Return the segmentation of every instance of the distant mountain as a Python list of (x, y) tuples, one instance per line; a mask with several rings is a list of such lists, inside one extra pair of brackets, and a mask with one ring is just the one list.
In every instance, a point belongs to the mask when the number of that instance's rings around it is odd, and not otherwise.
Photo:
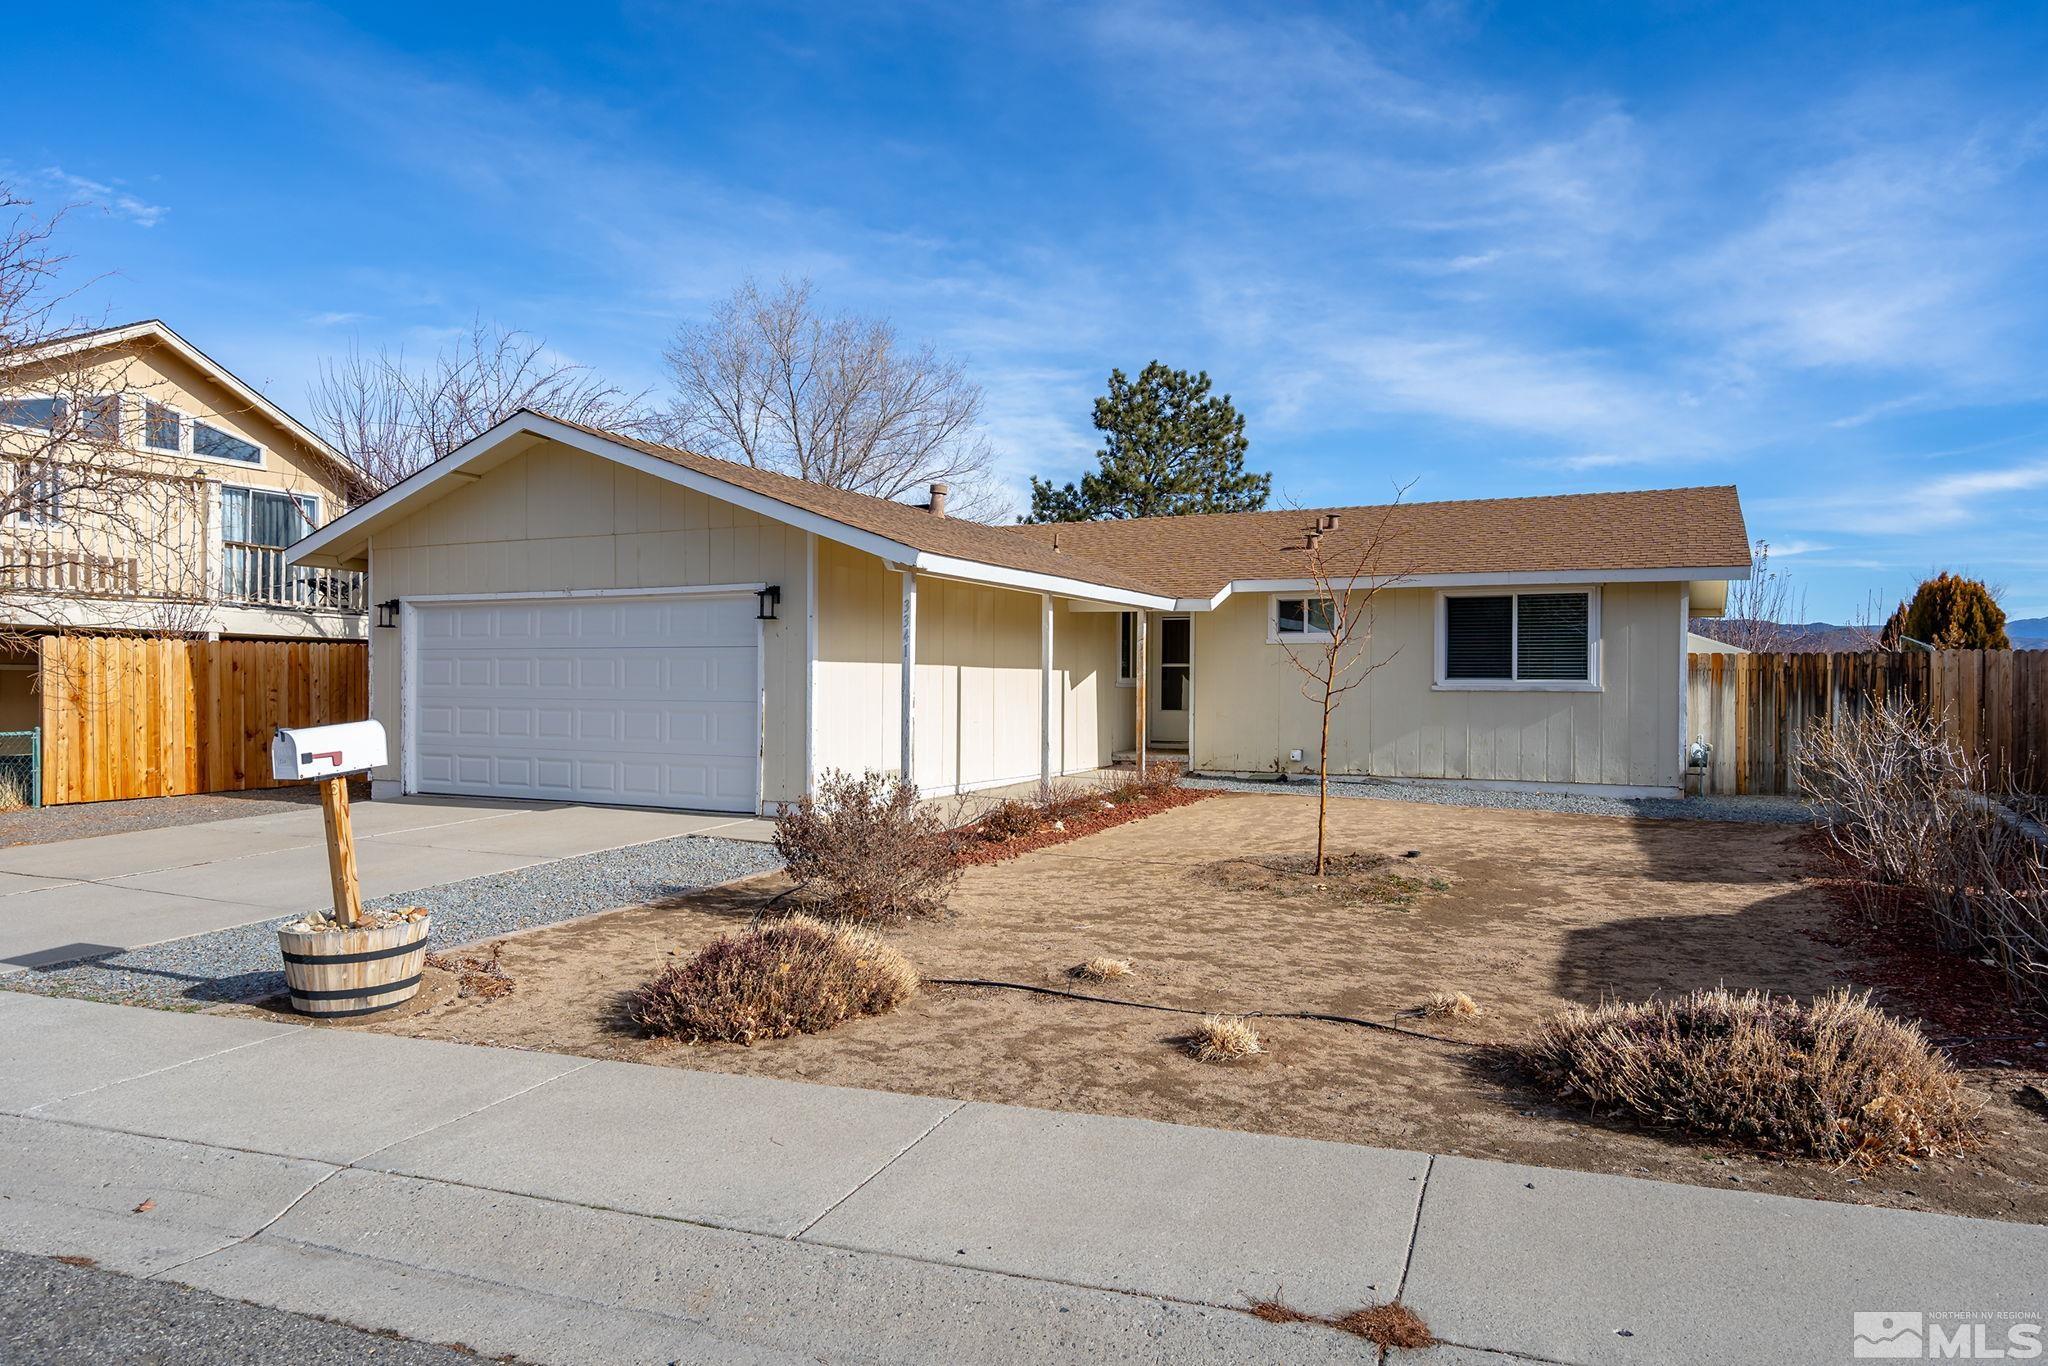
[[(1873, 633), (1858, 627), (1815, 622), (1774, 625), (1735, 618), (1696, 620), (1690, 626), (1695, 633), (1717, 640), (1744, 645), (1759, 637), (1773, 638), (1771, 648), (1787, 653), (1859, 651), (1873, 647)], [(2048, 617), (2008, 620), (2006, 626), (2008, 636), (2015, 650), (2048, 649)]]

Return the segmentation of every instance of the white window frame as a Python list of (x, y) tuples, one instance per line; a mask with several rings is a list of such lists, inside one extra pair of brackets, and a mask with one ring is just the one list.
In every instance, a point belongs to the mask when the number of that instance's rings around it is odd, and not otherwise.
[[(1306, 604), (1318, 599), (1330, 602), (1333, 620), (1341, 605), (1341, 599), (1311, 591), (1269, 594), (1267, 605), (1266, 624), (1267, 643), (1272, 644), (1295, 644), (1328, 643), (1334, 638), (1332, 632), (1307, 629), (1308, 616)], [(1278, 606), (1283, 601), (1300, 601), (1304, 604), (1303, 617), (1304, 631), (1283, 633), (1279, 630)]]
[[(1136, 610), (1124, 610), (1117, 613), (1117, 674), (1115, 685), (1122, 688), (1134, 688), (1136, 680), (1127, 670), (1134, 660), (1136, 652)], [(1124, 649), (1124, 633), (1127, 628), (1132, 632), (1130, 658), (1126, 657)]]
[[(222, 481), (219, 486), (224, 492), (231, 489), (257, 493), (272, 494), (297, 500), (310, 500), (312, 505), (310, 520), (312, 530), (316, 530), (324, 523), (320, 520), (324, 510), (324, 500), (319, 492), (305, 492), (273, 486), (249, 484), (236, 481)], [(217, 524), (222, 532), (220, 539), (224, 541), (225, 516), (224, 511)], [(245, 541), (236, 544), (251, 544)]]
[[(1554, 692), (1601, 692), (1604, 645), (1599, 587), (1582, 585), (1506, 585), (1495, 587), (1438, 590), (1434, 616), (1434, 691)], [(1519, 668), (1519, 596), (1523, 595), (1580, 594), (1588, 599), (1588, 678), (1584, 680), (1454, 679), (1447, 678), (1447, 601), (1454, 597), (1508, 597), (1512, 600), (1510, 610), (1510, 670)]]
[[(145, 453), (161, 455), (189, 455), (193, 418), (190, 414), (173, 404), (152, 398), (144, 392), (137, 395), (139, 402), (135, 446)], [(154, 445), (149, 438), (149, 410), (152, 405), (168, 411), (178, 421), (178, 445), (168, 447)], [(204, 456), (195, 456), (211, 463), (238, 464), (242, 462), (227, 462)], [(244, 464), (243, 468), (255, 468)]]
[[(261, 442), (251, 441), (246, 434), (229, 428), (227, 424), (216, 418), (201, 418), (188, 413), (182, 413), (181, 440), (185, 449), (180, 453), (189, 458), (222, 467), (245, 470), (269, 468), (268, 447)], [(256, 461), (241, 461), (203, 454), (196, 449), (196, 428), (201, 422), (225, 434), (254, 446), (257, 452)]]

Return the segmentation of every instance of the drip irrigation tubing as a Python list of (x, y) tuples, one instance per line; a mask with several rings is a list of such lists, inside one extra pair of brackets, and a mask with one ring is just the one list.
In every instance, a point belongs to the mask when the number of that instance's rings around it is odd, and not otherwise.
[(1182, 1007), (1096, 995), (1054, 987), (993, 979), (928, 977), (922, 980), (933, 985), (1012, 990), (1053, 997), (1166, 1013), (1200, 1016), (1215, 1015), (1232, 1015), (1246, 1018), (1287, 1019), (1332, 1023), (1379, 1031), (1450, 1046), (1470, 1048), (1481, 1046), (1474, 1042), (1437, 1035), (1382, 1021), (1325, 1012), (1260, 1009), (1237, 1011)]

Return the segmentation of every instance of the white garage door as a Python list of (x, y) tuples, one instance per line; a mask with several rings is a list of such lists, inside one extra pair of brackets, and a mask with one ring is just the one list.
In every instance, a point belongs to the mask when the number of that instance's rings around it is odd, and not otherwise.
[(412, 689), (416, 791), (753, 812), (759, 747), (756, 599), (745, 597), (628, 597), (408, 605), (416, 613)]

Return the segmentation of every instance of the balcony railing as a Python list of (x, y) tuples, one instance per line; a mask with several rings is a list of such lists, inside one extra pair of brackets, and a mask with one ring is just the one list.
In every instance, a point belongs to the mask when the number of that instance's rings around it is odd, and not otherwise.
[(221, 596), (222, 600), (266, 607), (362, 613), (366, 606), (366, 577), (361, 571), (339, 570), (287, 564), (282, 548), (229, 541), (222, 546)]

